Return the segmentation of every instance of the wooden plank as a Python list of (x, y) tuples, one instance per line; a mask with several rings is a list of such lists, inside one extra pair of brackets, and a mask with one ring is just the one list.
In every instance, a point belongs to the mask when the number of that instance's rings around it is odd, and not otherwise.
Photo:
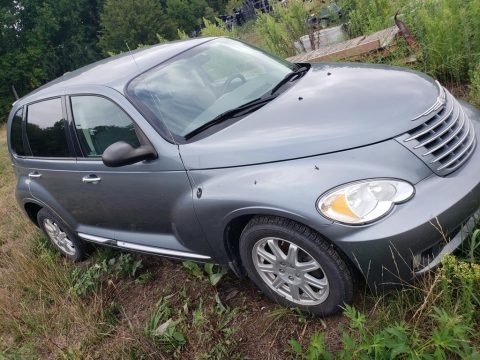
[(356, 56), (371, 52), (375, 50), (380, 48), (380, 42), (378, 39), (372, 41), (360, 44), (354, 47), (349, 47), (336, 51), (322, 55), (313, 59), (310, 59), (309, 62), (331, 61), (332, 60), (345, 59)]
[(344, 59), (357, 56), (379, 49), (383, 48), (392, 42), (398, 32), (398, 27), (394, 26), (377, 32), (367, 36), (362, 36), (340, 43), (328, 46), (321, 47), (315, 50), (294, 56), (288, 59), (293, 62), (316, 62), (337, 59)]

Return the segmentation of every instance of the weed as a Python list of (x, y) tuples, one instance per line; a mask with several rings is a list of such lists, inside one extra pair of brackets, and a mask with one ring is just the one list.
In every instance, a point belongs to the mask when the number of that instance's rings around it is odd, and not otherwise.
[(210, 263), (206, 263), (204, 266), (204, 271), (208, 274), (210, 283), (214, 286), (216, 286), (222, 278), (227, 272), (227, 271), (224, 267), (213, 265), (215, 264)]
[(172, 315), (172, 311), (170, 307), (169, 301), (162, 298), (157, 304), (156, 308), (152, 313), (145, 327), (144, 332), (146, 336), (152, 340), (154, 344), (160, 347), (167, 352), (172, 353), (178, 352), (186, 343), (186, 339), (184, 334), (176, 325), (182, 320), (173, 320)]
[(102, 280), (102, 275), (105, 270), (100, 264), (96, 264), (85, 269), (81, 268), (75, 268), (71, 273), (71, 288), (74, 293), (79, 296), (86, 296), (93, 293), (98, 289), (101, 284)]
[(307, 33), (307, 11), (303, 2), (299, 0), (290, 0), (287, 6), (280, 4), (275, 4), (273, 13), (260, 13), (257, 18), (255, 25), (256, 32), (261, 35), (262, 39), (261, 45), (278, 56), (287, 57), (295, 54), (294, 42)]
[(135, 277), (137, 271), (143, 267), (142, 260), (135, 260), (131, 254), (121, 254), (117, 257), (107, 258), (104, 252), (101, 252), (98, 258), (103, 260), (92, 265), (86, 268), (76, 268), (71, 272), (70, 277), (71, 289), (76, 295), (84, 297), (92, 294), (97, 291), (106, 275), (112, 275), (116, 277)]
[(142, 261), (141, 259), (137, 260), (133, 258), (132, 254), (125, 254), (121, 253), (119, 257), (115, 258), (111, 258), (108, 262), (108, 269), (111, 269), (117, 276), (126, 277), (135, 277), (138, 270), (143, 267)]
[(202, 30), (202, 36), (210, 37), (213, 36), (217, 37), (220, 36), (232, 36), (233, 34), (232, 32), (227, 29), (225, 23), (220, 19), (216, 18), (214, 23), (203, 17), (203, 21), (204, 27)]
[[(469, 99), (472, 104), (478, 107), (480, 107), (480, 61), (479, 61), (475, 68), (471, 71), (471, 82), (469, 94)], [(480, 244), (480, 239), (478, 241)]]
[(120, 305), (114, 301), (112, 301), (107, 305), (105, 309), (103, 309), (103, 318), (108, 325), (112, 327), (116, 326), (118, 324), (122, 311), (122, 309)]
[(182, 264), (185, 270), (191, 275), (199, 279), (203, 279), (204, 277), (204, 275), (199, 265), (196, 263), (192, 261), (183, 261)]
[(202, 271), (201, 267), (196, 263), (192, 261), (184, 261), (182, 264), (188, 273), (195, 277), (199, 279), (204, 279), (206, 274), (212, 286), (216, 286), (227, 272), (227, 270), (223, 267), (216, 265), (212, 263), (206, 263)]
[(141, 284), (141, 285), (146, 284), (152, 281), (153, 279), (153, 274), (149, 271), (147, 270), (139, 275), (136, 280), (136, 283)]

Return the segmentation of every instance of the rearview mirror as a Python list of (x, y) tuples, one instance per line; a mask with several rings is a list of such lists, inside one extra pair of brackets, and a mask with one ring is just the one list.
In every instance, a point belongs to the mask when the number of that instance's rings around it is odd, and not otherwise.
[(114, 143), (107, 147), (103, 153), (102, 158), (103, 163), (107, 166), (112, 167), (116, 167), (133, 164), (145, 160), (149, 160), (158, 157), (154, 149), (151, 145), (143, 145), (137, 148), (135, 148), (129, 144), (123, 141), (119, 141)]

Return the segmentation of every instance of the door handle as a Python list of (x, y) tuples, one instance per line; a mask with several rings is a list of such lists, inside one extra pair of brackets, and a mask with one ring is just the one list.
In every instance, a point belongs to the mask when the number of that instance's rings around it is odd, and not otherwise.
[(35, 171), (31, 172), (28, 175), (29, 178), (40, 178), (42, 176), (39, 172)]
[(96, 176), (97, 175), (87, 175), (82, 178), (82, 182), (85, 183), (90, 183), (95, 184), (101, 181), (101, 178)]

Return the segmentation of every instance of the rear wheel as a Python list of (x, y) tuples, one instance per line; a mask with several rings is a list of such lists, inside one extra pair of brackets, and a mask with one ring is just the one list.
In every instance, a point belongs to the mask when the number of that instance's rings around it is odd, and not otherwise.
[(240, 241), (240, 253), (242, 261), (251, 280), (271, 298), (275, 301), (289, 307), (297, 307), (304, 311), (323, 316), (331, 315), (341, 310), (341, 306), (351, 302), (353, 294), (353, 282), (351, 273), (346, 263), (335, 249), (317, 233), (304, 226), (289, 220), (276, 217), (261, 216), (253, 218), (242, 233)]
[(37, 220), (40, 227), (56, 249), (64, 256), (76, 262), (84, 259), (87, 254), (87, 244), (78, 238), (63, 221), (47, 209), (43, 208), (37, 213)]

